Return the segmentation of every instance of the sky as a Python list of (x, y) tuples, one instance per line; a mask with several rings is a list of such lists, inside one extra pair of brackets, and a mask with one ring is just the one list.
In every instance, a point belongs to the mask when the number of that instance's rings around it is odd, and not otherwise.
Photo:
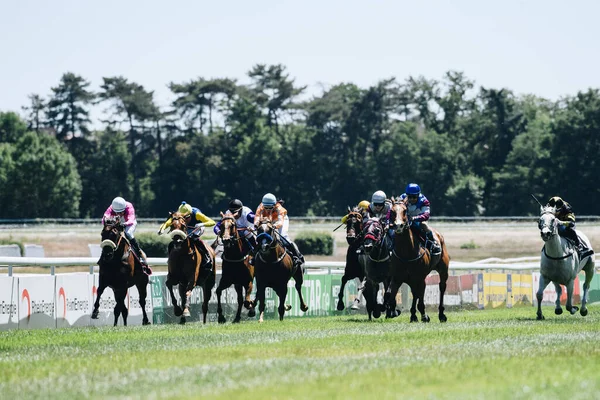
[(429, 79), (441, 79), (447, 70), (461, 71), (478, 86), (512, 89), (515, 94), (534, 94), (553, 100), (593, 87), (600, 88), (600, 22), (600, 1), (515, 0), (347, 1), (330, 0), (212, 1), (105, 0), (101, 1), (20, 0), (1, 3), (0, 12), (0, 111), (18, 111), (29, 102), (27, 96), (34, 93), (47, 97), (65, 72), (77, 73), (90, 82), (92, 90), (97, 91), (104, 77), (121, 75), (155, 92), (155, 99), (160, 106), (168, 106), (173, 99), (167, 87), (168, 82), (183, 82), (198, 78), (235, 78), (241, 83), (248, 83), (247, 73), (256, 63), (283, 64), (298, 85), (306, 85), (308, 94), (318, 95), (322, 89), (341, 82), (351, 82), (365, 88), (391, 76), (403, 81), (410, 76), (423, 76)]

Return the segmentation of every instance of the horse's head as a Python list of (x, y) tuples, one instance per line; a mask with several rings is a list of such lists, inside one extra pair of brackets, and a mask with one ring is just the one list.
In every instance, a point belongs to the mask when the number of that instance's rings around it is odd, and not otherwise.
[(363, 216), (360, 208), (356, 207), (354, 209), (350, 209), (348, 206), (348, 212), (346, 222), (346, 239), (348, 244), (352, 244), (356, 239), (358, 235), (362, 230), (363, 226)]
[(376, 245), (382, 241), (384, 232), (383, 231), (383, 226), (379, 219), (375, 218), (371, 218), (366, 221), (365, 226), (363, 230), (364, 238), (363, 246), (367, 254), (371, 252), (371, 251)]
[(543, 207), (541, 210), (541, 214), (538, 223), (538, 228), (540, 229), (540, 233), (541, 237), (544, 242), (548, 241), (551, 237), (557, 234), (558, 221), (555, 214), (557, 209), (554, 207)]
[(408, 214), (408, 205), (406, 200), (403, 200), (392, 198), (393, 203), (391, 210), (391, 217), (390, 219), (395, 227), (396, 234), (400, 234), (406, 231), (410, 226), (410, 222)]
[(274, 244), (277, 242), (275, 234), (275, 230), (274, 226), (272, 222), (269, 218), (261, 218), (257, 227), (256, 234), (257, 232), (257, 238), (256, 236), (257, 243), (260, 247), (260, 251), (265, 252)]
[(240, 240), (236, 224), (236, 220), (232, 214), (224, 214), (221, 212), (222, 219), (221, 222), (219, 236), (220, 237), (224, 247), (226, 249), (238, 244)]
[(102, 253), (101, 258), (107, 260), (112, 259), (116, 249), (117, 249), (123, 236), (124, 227), (119, 216), (109, 218), (104, 219), (104, 225), (101, 234), (101, 245)]
[(172, 240), (174, 250), (179, 250), (187, 239), (187, 235), (186, 231), (187, 227), (185, 218), (183, 214), (179, 212), (174, 212), (171, 217), (171, 223), (169, 235)]

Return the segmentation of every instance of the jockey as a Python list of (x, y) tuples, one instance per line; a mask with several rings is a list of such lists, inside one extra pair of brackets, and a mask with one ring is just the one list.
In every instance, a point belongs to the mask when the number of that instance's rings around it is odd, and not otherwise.
[(593, 250), (588, 248), (586, 243), (580, 240), (575, 230), (575, 217), (571, 205), (560, 197), (555, 196), (550, 198), (547, 204), (547, 207), (556, 207), (555, 216), (561, 223), (558, 227), (558, 232), (560, 235), (572, 240), (575, 244), (580, 260), (594, 253)]
[[(245, 254), (250, 250), (254, 249), (256, 245), (256, 241), (254, 235), (253, 236), (255, 215), (253, 211), (248, 207), (243, 205), (243, 204), (238, 198), (230, 201), (228, 208), (224, 215), (232, 215), (235, 220), (237, 229), (242, 235), (244, 239), (243, 245), (244, 253)], [(219, 221), (215, 226), (213, 230), (216, 235), (219, 236), (221, 229), (220, 229), (222, 221)]]
[(292, 257), (296, 267), (301, 267), (304, 262), (304, 258), (295, 244), (290, 240), (288, 235), (289, 223), (289, 219), (287, 214), (287, 210), (283, 207), (283, 200), (277, 201), (275, 196), (271, 193), (268, 193), (263, 196), (262, 201), (256, 210), (254, 223), (256, 227), (260, 222), (261, 218), (267, 218), (273, 221), (274, 228), (277, 229), (283, 245)]
[[(204, 232), (204, 227), (211, 227), (215, 225), (215, 221), (205, 215), (197, 208), (190, 205), (183, 201), (177, 211), (184, 216), (188, 236), (192, 237), (192, 242), (200, 253), (203, 261), (201, 267), (203, 269), (208, 270), (212, 270), (212, 260), (207, 248), (206, 247), (200, 237)], [(159, 229), (158, 234), (162, 234), (164, 230), (170, 226), (172, 222), (172, 218), (170, 218), (163, 223)], [(170, 253), (172, 246), (170, 243), (168, 252)]]
[(371, 202), (367, 209), (366, 216), (369, 218), (376, 218), (380, 220), (386, 232), (386, 245), (389, 250), (393, 249), (394, 229), (389, 229), (390, 221), (390, 213), (392, 204), (390, 200), (387, 199), (385, 192), (379, 190), (374, 192), (372, 196)]
[(400, 200), (407, 199), (407, 206), (408, 215), (411, 221), (411, 226), (421, 231), (432, 244), (431, 253), (436, 254), (441, 253), (441, 248), (439, 244), (435, 239), (431, 230), (426, 222), (430, 217), (430, 201), (421, 193), (421, 189), (419, 185), (415, 183), (410, 183), (406, 186), (405, 193), (400, 196)]
[(132, 204), (121, 197), (115, 197), (112, 202), (103, 215), (102, 222), (109, 218), (120, 217), (125, 229), (125, 235), (131, 245), (132, 248), (140, 261), (143, 270), (146, 274), (150, 275), (152, 272), (148, 265), (144, 254), (140, 248), (138, 243), (134, 236), (135, 231), (137, 226), (137, 222), (135, 214), (135, 210)]

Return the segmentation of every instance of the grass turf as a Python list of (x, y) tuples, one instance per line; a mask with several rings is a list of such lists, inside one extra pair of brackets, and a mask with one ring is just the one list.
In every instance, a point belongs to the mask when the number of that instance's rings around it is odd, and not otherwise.
[(248, 398), (274, 399), (321, 398), (468, 398), (544, 398), (587, 399), (600, 397), (600, 305), (592, 305), (588, 317), (564, 315), (555, 316), (552, 307), (544, 307), (545, 321), (536, 321), (534, 307), (494, 310), (449, 312), (447, 324), (438, 323), (435, 309), (428, 309), (433, 322), (409, 324), (406, 313), (394, 320), (380, 320), (369, 323), (364, 315), (299, 319), (289, 318), (282, 322), (270, 320), (261, 325), (255, 322), (205, 326), (198, 324), (139, 327), (95, 328), (17, 331), (0, 332), (0, 398), (193, 398), (208, 397), (217, 399)]

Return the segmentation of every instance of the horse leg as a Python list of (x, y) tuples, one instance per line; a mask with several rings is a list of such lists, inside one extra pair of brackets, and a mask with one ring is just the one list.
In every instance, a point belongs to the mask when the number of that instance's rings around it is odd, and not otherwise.
[(221, 298), (222, 292), (223, 290), (231, 285), (231, 283), (227, 281), (222, 277), (218, 286), (216, 289), (217, 303), (218, 324), (219, 323), (225, 323), (226, 319), (223, 314), (221, 302)]
[(256, 304), (256, 302), (251, 300), (251, 295), (253, 288), (253, 282), (251, 279), (245, 286), (245, 296), (244, 307), (248, 309), (248, 317), (253, 318), (256, 314), (255, 310)]
[(413, 287), (415, 287), (415, 286), (414, 282), (410, 287), (411, 288), (412, 298), (412, 304), (410, 310), (411, 315), (410, 318), (410, 322), (418, 322), (418, 318), (417, 318), (416, 314), (418, 295)]
[(284, 317), (284, 314), (286, 310), (286, 305), (285, 303), (288, 291), (287, 284), (276, 290), (275, 290), (277, 295), (278, 295), (279, 300), (278, 311), (280, 321), (282, 321)]
[[(306, 312), (308, 309), (308, 307), (303, 298), (301, 288), (302, 288), (303, 280), (303, 275), (302, 270), (301, 268), (297, 268), (294, 277), (295, 283), (295, 287), (299, 297), (300, 301), (300, 308), (302, 312)], [(287, 292), (287, 284), (286, 286), (286, 294)]]
[(94, 308), (91, 317), (93, 319), (98, 319), (99, 311), (99, 305), (100, 299), (104, 291), (107, 286), (104, 282), (102, 278), (100, 278), (99, 286), (97, 290), (96, 301), (95, 299)]
[(363, 298), (363, 293), (365, 292), (366, 282), (366, 276), (361, 276), (363, 277), (359, 277), (359, 286), (358, 288), (356, 297), (351, 307), (352, 310), (358, 310), (361, 299), (362, 296)]
[(567, 297), (566, 308), (571, 314), (572, 315), (576, 313), (580, 309), (576, 306), (572, 306), (572, 299), (574, 284), (574, 279), (572, 279), (567, 285)]
[(365, 286), (364, 289), (365, 304), (368, 316), (369, 321), (373, 320), (372, 319), (373, 306), (370, 297), (370, 287)]
[(377, 319), (381, 316), (381, 309), (379, 304), (377, 301), (377, 297), (379, 290), (379, 284), (377, 283), (371, 282), (367, 282), (370, 288), (371, 292), (370, 299), (372, 303), (372, 311), (373, 317)]
[(186, 287), (181, 282), (178, 286), (178, 289), (181, 300), (181, 306), (182, 312), (180, 320), (180, 324), (185, 324), (186, 322), (186, 317), (191, 316), (189, 310), (188, 299)]
[(237, 299), (238, 307), (237, 312), (235, 318), (232, 322), (235, 323), (239, 323), (241, 319), (241, 311), (243, 306), (244, 300), (244, 298), (242, 292), (242, 285), (238, 284), (234, 285), (237, 295)]
[(348, 279), (346, 274), (342, 275), (340, 290), (338, 297), (337, 310), (340, 311), (344, 310), (345, 306), (343, 300), (344, 291), (346, 283), (347, 283)]
[(127, 326), (127, 319), (128, 311), (125, 305), (125, 298), (127, 293), (127, 289), (115, 289), (114, 291), (115, 301), (115, 305), (113, 313), (114, 313), (114, 325), (112, 326), (117, 326), (119, 315), (123, 315), (123, 320), (124, 326)]
[(545, 319), (542, 313), (541, 306), (543, 298), (543, 293), (545, 289), (549, 282), (545, 282), (544, 276), (540, 274), (540, 277), (538, 290), (536, 294), (537, 303), (538, 303), (537, 315), (536, 319), (539, 320), (543, 320)]
[[(560, 299), (562, 295), (562, 289), (561, 285), (555, 282), (553, 282), (557, 296), (555, 303), (555, 314), (560, 316), (563, 312), (560, 301)], [(567, 310), (569, 310), (570, 306), (569, 302), (568, 304), (567, 302)]]
[(595, 264), (592, 262), (589, 259), (584, 269), (585, 271), (585, 281), (583, 285), (583, 293), (581, 307), (580, 312), (581, 316), (585, 316), (589, 313), (586, 306), (589, 287), (593, 277), (594, 273)]
[[(203, 289), (203, 302), (202, 306), (203, 318), (203, 324), (206, 324), (210, 298), (211, 296), (211, 290), (213, 286), (212, 286), (208, 284), (208, 279), (210, 278), (207, 278), (207, 282), (204, 284)], [(188, 292), (191, 297), (191, 291), (192, 290), (188, 291)]]
[(166, 279), (165, 284), (170, 294), (170, 295), (174, 310), (174, 315), (177, 316), (181, 316), (183, 312), (181, 308), (178, 304), (177, 300), (174, 294), (173, 287), (173, 286), (178, 283), (172, 278), (170, 274), (168, 274)]
[(148, 325), (150, 324), (146, 310), (145, 305), (146, 307), (147, 287), (147, 282), (141, 282), (140, 284), (136, 285), (140, 297), (139, 298), (139, 303), (141, 307), (143, 315), (143, 319), (142, 324), (144, 325)]
[(265, 302), (265, 292), (266, 288), (257, 282), (256, 302), (259, 306), (259, 321), (260, 323), (264, 322), (264, 318)]
[(396, 296), (400, 286), (401, 286), (402, 282), (399, 282), (395, 279), (393, 277), (386, 291), (384, 297), (384, 304), (386, 308), (386, 318), (393, 318), (398, 317), (400, 313), (396, 309)]
[(448, 273), (448, 269), (442, 269), (442, 271), (438, 271), (440, 280), (439, 286), (440, 296), (440, 304), (438, 310), (439, 314), (438, 314), (440, 322), (447, 322), (447, 318), (444, 312), (445, 311), (444, 302), (444, 295), (447, 287)]
[(418, 309), (421, 315), (421, 321), (426, 323), (430, 322), (430, 317), (426, 314), (426, 310), (424, 300), (425, 286), (426, 288), (425, 280), (424, 280), (420, 283), (419, 288), (419, 298)]

